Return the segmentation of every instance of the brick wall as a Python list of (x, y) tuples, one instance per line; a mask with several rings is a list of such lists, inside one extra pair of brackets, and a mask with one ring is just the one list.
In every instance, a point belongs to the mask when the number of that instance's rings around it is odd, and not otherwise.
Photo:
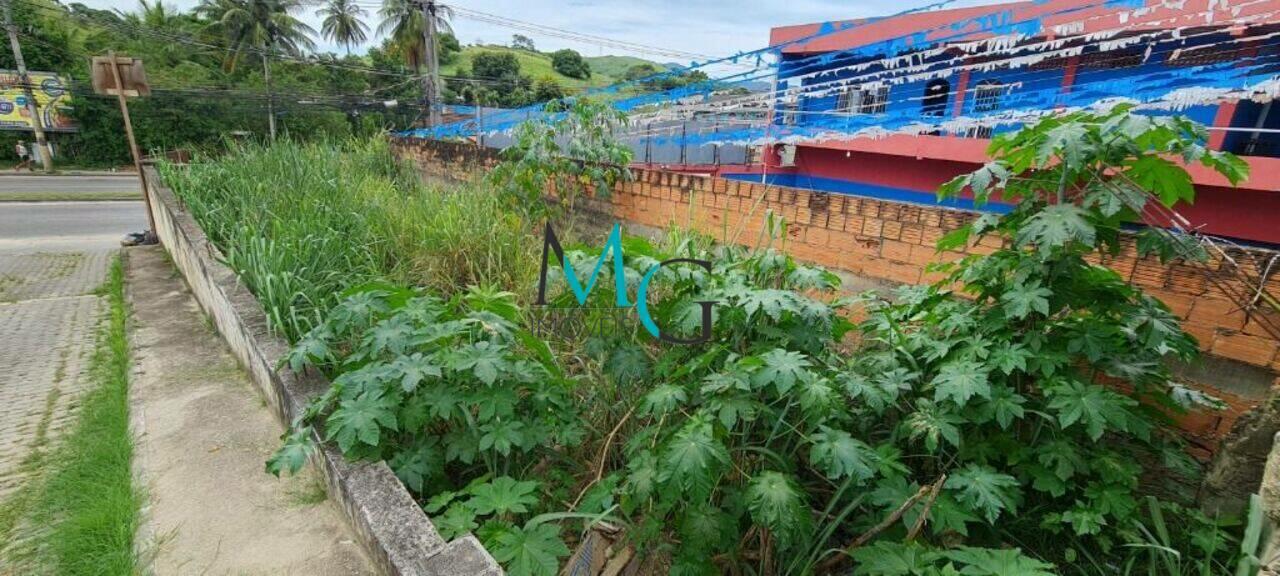
[[(621, 220), (659, 228), (675, 224), (696, 229), (722, 239), (737, 234), (738, 242), (749, 245), (761, 238), (767, 212), (785, 218), (786, 232), (781, 247), (798, 259), (866, 277), (900, 283), (926, 283), (940, 276), (926, 271), (927, 264), (999, 249), (998, 242), (986, 238), (963, 251), (938, 254), (933, 246), (940, 237), (976, 218), (971, 212), (724, 179), (633, 168), (634, 180), (617, 184), (605, 209)], [(1269, 335), (1212, 281), (1236, 282), (1233, 275), (1217, 260), (1204, 264), (1161, 264), (1155, 257), (1139, 258), (1131, 237), (1118, 256), (1096, 259), (1168, 305), (1183, 321), (1183, 328), (1196, 337), (1206, 354), (1280, 373), (1280, 341)], [(496, 161), (495, 153), (462, 143), (401, 140), (395, 144), (399, 154), (416, 162), (425, 175), (441, 178), (467, 180)], [(1213, 392), (1232, 405), (1227, 414), (1208, 418), (1190, 426), (1206, 436), (1220, 437), (1240, 415), (1263, 399), (1256, 394), (1234, 393), (1230, 387), (1215, 385)], [(1267, 262), (1277, 253), (1257, 250), (1236, 250), (1232, 255), (1239, 261)], [(1279, 257), (1268, 285), (1272, 293), (1280, 293), (1280, 261)]]

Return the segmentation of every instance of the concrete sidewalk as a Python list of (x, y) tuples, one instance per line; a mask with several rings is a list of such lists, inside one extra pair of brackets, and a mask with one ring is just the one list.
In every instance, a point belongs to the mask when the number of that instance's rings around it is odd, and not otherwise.
[(155, 575), (232, 575), (251, 574), (331, 576), (375, 573), (336, 507), (324, 494), (323, 484), (309, 466), (297, 477), (278, 479), (264, 472), (264, 462), (278, 446), (281, 428), (210, 324), (205, 320), (181, 277), (160, 247), (141, 247), (128, 250), (126, 283), (134, 317), (131, 335), (137, 369), (131, 388), (131, 409), (138, 438), (137, 469), (149, 501), (140, 538), (143, 551), (152, 556)]

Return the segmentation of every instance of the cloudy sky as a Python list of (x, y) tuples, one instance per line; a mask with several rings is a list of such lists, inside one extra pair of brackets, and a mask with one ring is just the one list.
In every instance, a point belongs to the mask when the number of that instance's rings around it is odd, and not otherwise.
[[(513, 19), (642, 44), (660, 46), (685, 52), (721, 56), (766, 46), (771, 26), (883, 15), (930, 3), (936, 0), (865, 0), (850, 2), (833, 0), (651, 0), (647, 2), (633, 0), (456, 0), (456, 5)], [(453, 29), (462, 43), (509, 43), (514, 30), (471, 20), (459, 16), (453, 20)], [(665, 62), (678, 61), (678, 58), (630, 53), (621, 50), (525, 32), (542, 51), (570, 47), (590, 56), (605, 54), (631, 54)], [(77, 0), (95, 8), (134, 10), (136, 0)], [(165, 0), (168, 4), (187, 10), (198, 0)], [(301, 16), (318, 30), (319, 21), (311, 7)], [(377, 29), (376, 9), (370, 7), (366, 20), (372, 30)], [(326, 40), (320, 40), (320, 49), (342, 52)], [(979, 0), (958, 0), (955, 6), (985, 3)], [(362, 5), (375, 6), (379, 0), (357, 0)]]

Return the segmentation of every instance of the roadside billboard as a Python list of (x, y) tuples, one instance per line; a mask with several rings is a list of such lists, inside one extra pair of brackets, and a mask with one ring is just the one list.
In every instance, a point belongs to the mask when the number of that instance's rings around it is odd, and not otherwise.
[[(33, 95), (45, 130), (53, 132), (71, 132), (79, 130), (68, 114), (71, 96), (65, 79), (52, 72), (29, 72)], [(29, 131), (33, 130), (25, 95), (17, 71), (0, 69), (0, 130)]]

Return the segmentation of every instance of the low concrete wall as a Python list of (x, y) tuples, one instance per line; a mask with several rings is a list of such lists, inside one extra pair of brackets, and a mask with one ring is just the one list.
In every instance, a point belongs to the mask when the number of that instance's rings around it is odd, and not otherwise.
[[(145, 168), (149, 194), (153, 201), (157, 234), (198, 301), (258, 387), (281, 422), (288, 426), (313, 397), (330, 387), (326, 377), (312, 370), (297, 375), (286, 367), (275, 368), (288, 349), (287, 341), (269, 332), (266, 315), (257, 300), (222, 261), (221, 255), (172, 191), (163, 186), (154, 167)], [(386, 574), (396, 576), (497, 575), (503, 571), (473, 535), (445, 542), (429, 519), (385, 463), (350, 463), (336, 450), (319, 442), (318, 435), (316, 441), (323, 447), (311, 460), (325, 477), (331, 497), (335, 498), (373, 561)]]

